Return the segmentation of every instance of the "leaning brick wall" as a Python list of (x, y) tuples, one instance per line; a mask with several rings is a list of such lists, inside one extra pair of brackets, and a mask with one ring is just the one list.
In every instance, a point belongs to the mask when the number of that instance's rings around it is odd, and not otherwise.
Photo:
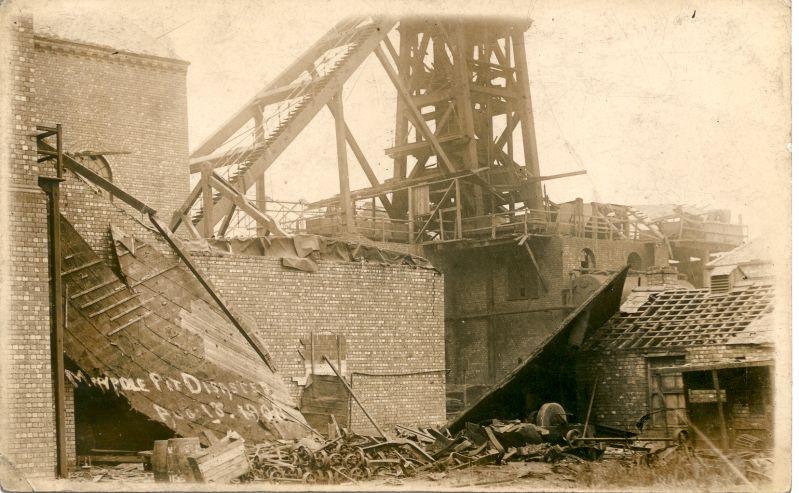
[(0, 196), (3, 231), (0, 242), (0, 302), (4, 319), (0, 336), (0, 452), (24, 473), (32, 477), (53, 478), (55, 471), (55, 433), (53, 389), (50, 361), (50, 315), (46, 196), (36, 183), (42, 167), (36, 163), (35, 139), (29, 135), (35, 132), (35, 80), (34, 47), (31, 18), (6, 18), (8, 22), (1, 26), (0, 52), (3, 56), (0, 78), (3, 84), (0, 96), (4, 98), (2, 112), (0, 162)]
[(161, 216), (165, 218), (180, 205), (188, 192), (189, 183), (188, 162), (188, 139), (186, 89), (186, 62), (136, 54), (115, 52), (109, 49), (62, 40), (35, 36), (35, 60), (36, 122), (43, 125), (63, 124), (64, 146), (66, 151), (99, 150), (125, 152), (106, 156), (111, 166), (115, 183), (161, 212)]
[[(283, 268), (279, 259), (249, 256), (221, 256), (195, 255), (195, 259), (209, 275), (224, 298), (232, 305), (253, 318), (258, 325), (259, 333), (295, 396), (299, 394), (299, 387), (292, 377), (302, 377), (305, 371), (303, 360), (297, 351), (300, 347), (299, 340), (313, 332), (329, 331), (346, 337), (348, 371), (355, 374), (354, 387), (369, 411), (382, 425), (401, 424), (412, 425), (442, 423), (445, 419), (443, 278), (437, 271), (402, 266), (367, 263), (320, 261), (318, 273), (310, 273)], [(372, 431), (365, 418), (353, 403), (353, 428), (357, 431)]]

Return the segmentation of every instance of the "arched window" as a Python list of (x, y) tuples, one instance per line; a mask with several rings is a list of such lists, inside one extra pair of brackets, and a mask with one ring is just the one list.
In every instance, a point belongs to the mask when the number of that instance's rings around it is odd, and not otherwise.
[(642, 259), (639, 254), (635, 252), (631, 252), (627, 258), (627, 264), (631, 270), (636, 271), (641, 271), (643, 266)]
[[(77, 156), (81, 162), (81, 164), (90, 170), (109, 181), (113, 183), (113, 174), (109, 163), (103, 155), (99, 154), (79, 153)], [(112, 199), (109, 192), (102, 190), (103, 195)]]
[(581, 250), (580, 257), (580, 265), (581, 269), (592, 269), (596, 268), (596, 263), (594, 254), (589, 248), (585, 248)]

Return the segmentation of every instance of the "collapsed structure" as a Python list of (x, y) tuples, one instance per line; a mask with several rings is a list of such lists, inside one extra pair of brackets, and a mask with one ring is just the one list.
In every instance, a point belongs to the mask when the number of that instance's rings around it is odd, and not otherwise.
[[(540, 175), (524, 40), (529, 22), (516, 19), (397, 19), (366, 17), (341, 21), (265, 87), (189, 155), (186, 130), (185, 63), (163, 53), (135, 53), (33, 33), (31, 19), (20, 18), (9, 34), (15, 49), (11, 184), (15, 206), (11, 216), (12, 314), (2, 372), (13, 377), (3, 393), (3, 453), (25, 472), (48, 474), (55, 460), (54, 421), (66, 432), (57, 456), (91, 455), (97, 449), (149, 448), (155, 439), (232, 428), (251, 441), (290, 438), (325, 430), (330, 417), (350, 429), (364, 431), (367, 419), (334, 373), (340, 371), (382, 425), (444, 425), (448, 413), (455, 423), (486, 409), (519, 418), (554, 398), (576, 410), (585, 408), (584, 376), (599, 364), (590, 351), (610, 350), (597, 342), (625, 317), (614, 312), (635, 286), (706, 284), (701, 267), (713, 254), (734, 248), (746, 234), (726, 213), (675, 209), (646, 213), (645, 206), (551, 201), (541, 183), (585, 172)], [(279, 203), (266, 197), (267, 171), (325, 106), (335, 118), (340, 194), (309, 204)], [(393, 160), (393, 176), (381, 183), (346, 122), (341, 89), (356, 69), (374, 53), (397, 92), (394, 145), (385, 152)], [(67, 162), (67, 172), (42, 186), (62, 189), (57, 224), (64, 295), (53, 295), (45, 197), (36, 178), (55, 175), (50, 157)], [(52, 408), (53, 395), (64, 382), (61, 374), (51, 379), (50, 320), (54, 301), (66, 300), (64, 416)], [(542, 357), (568, 356), (568, 363), (539, 381), (557, 392), (518, 390)], [(597, 421), (623, 429), (621, 422), (606, 418), (620, 393), (616, 384), (597, 394)], [(627, 402), (637, 410), (677, 409), (648, 390)], [(354, 156), (372, 186), (350, 190), (348, 155)], [(689, 292), (656, 291), (639, 309)], [(762, 288), (757, 288), (753, 321), (767, 309)], [(678, 374), (683, 360), (670, 359), (659, 374)], [(36, 128), (61, 124), (57, 150), (53, 131)], [(634, 354), (636, 371), (652, 354)], [(692, 300), (699, 307), (711, 295), (703, 291)]]

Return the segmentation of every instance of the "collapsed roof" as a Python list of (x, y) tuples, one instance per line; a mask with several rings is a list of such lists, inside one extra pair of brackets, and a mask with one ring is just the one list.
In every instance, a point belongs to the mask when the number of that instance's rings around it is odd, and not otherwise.
[(742, 343), (768, 340), (772, 324), (762, 322), (773, 310), (775, 291), (771, 284), (753, 283), (721, 293), (714, 293), (709, 290), (674, 290), (652, 291), (639, 293), (647, 299), (635, 307), (618, 313), (586, 341), (585, 349), (613, 349), (661, 348), (716, 344)]

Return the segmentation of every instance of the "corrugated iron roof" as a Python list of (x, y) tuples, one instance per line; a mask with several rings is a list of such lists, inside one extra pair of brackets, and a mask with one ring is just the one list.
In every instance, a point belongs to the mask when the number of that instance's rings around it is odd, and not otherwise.
[(767, 322), (774, 317), (763, 318), (773, 310), (774, 290), (772, 284), (754, 283), (742, 288), (719, 294), (704, 290), (670, 290), (648, 293), (648, 298), (634, 310), (627, 309), (616, 314), (586, 342), (583, 349), (625, 349), (677, 347), (717, 344), (761, 343), (770, 340), (773, 326)]

